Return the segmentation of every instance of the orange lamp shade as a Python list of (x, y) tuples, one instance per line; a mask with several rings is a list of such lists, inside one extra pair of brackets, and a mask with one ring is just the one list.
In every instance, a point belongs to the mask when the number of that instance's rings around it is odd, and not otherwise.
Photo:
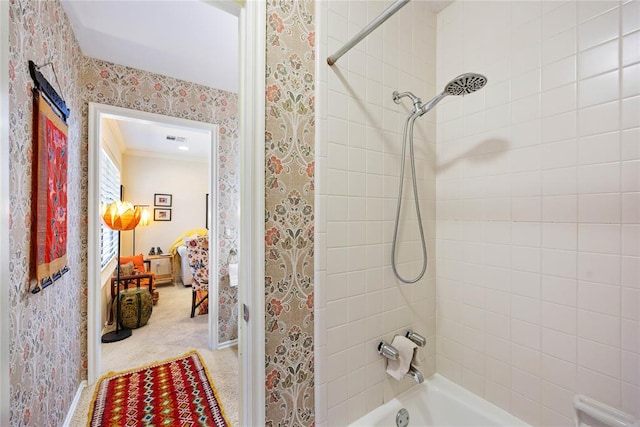
[(104, 208), (103, 219), (106, 225), (113, 230), (124, 231), (134, 229), (138, 224), (141, 218), (140, 208), (134, 206), (132, 203), (124, 201), (115, 201)]

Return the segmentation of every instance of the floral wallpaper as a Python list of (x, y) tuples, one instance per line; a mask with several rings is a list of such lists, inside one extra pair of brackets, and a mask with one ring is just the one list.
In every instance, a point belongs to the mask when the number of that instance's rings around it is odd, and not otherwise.
[[(79, 383), (87, 376), (87, 267), (86, 263), (87, 217), (87, 132), (88, 102), (97, 102), (220, 124), (220, 157), (219, 206), (223, 211), (218, 222), (221, 232), (228, 231), (220, 240), (219, 342), (237, 338), (237, 290), (228, 286), (227, 260), (230, 248), (237, 248), (238, 174), (237, 95), (231, 93), (88, 58), (82, 55), (67, 18), (58, 1), (10, 0), (9, 13), (9, 84), (10, 120), (9, 127), (10, 223), (10, 345), (9, 349), (11, 425), (38, 426), (61, 426)], [(69, 224), (79, 224), (68, 229), (68, 264), (71, 270), (53, 285), (38, 294), (29, 293), (30, 220), (31, 200), (32, 83), (28, 70), (28, 59), (39, 65), (51, 62), (53, 66), (44, 66), (41, 71), (62, 95), (70, 109), (68, 149), (69, 153), (68, 198)]]
[[(237, 288), (230, 287), (227, 264), (230, 250), (238, 248), (239, 161), (238, 126), (238, 96), (233, 93), (88, 57), (83, 57), (80, 66), (83, 98), (86, 102), (83, 109), (84, 123), (87, 123), (88, 102), (95, 102), (204, 122), (219, 124), (218, 228), (219, 232), (218, 239), (219, 262), (218, 267), (219, 281), (218, 342), (222, 343), (238, 338), (237, 326)], [(87, 140), (87, 125), (83, 129), (83, 140)]]
[(267, 0), (266, 90), (265, 181), (265, 223), (266, 385), (266, 423), (270, 426), (314, 426), (314, 299), (314, 128), (314, 53), (315, 33), (313, 0), (290, 2)]
[[(10, 0), (9, 11), (9, 109), (10, 243), (9, 299), (10, 335), (9, 352), (10, 374), (10, 424), (17, 426), (61, 426), (79, 384), (86, 375), (86, 282), (87, 268), (85, 262), (87, 229), (71, 225), (86, 223), (87, 196), (86, 192), (87, 168), (86, 146), (80, 136), (83, 122), (77, 65), (82, 55), (65, 14), (58, 2)], [(32, 82), (28, 69), (28, 60), (33, 60), (38, 66), (51, 62), (51, 66), (42, 66), (41, 71), (62, 95), (70, 109), (68, 145), (68, 243), (67, 248), (69, 272), (51, 286), (36, 294), (28, 292), (30, 282), (28, 261), (30, 257), (31, 240), (30, 229), (32, 163)]]
[[(58, 1), (10, 0), (10, 93), (10, 246), (10, 371), (11, 425), (38, 426), (61, 426), (79, 383), (86, 377), (87, 363), (86, 323), (87, 319), (86, 285), (87, 137), (88, 102), (96, 102), (220, 124), (220, 203), (228, 205), (238, 190), (237, 98), (234, 94), (85, 57), (81, 53), (68, 21)], [(314, 1), (284, 2), (270, 0), (267, 5), (267, 105), (265, 145), (266, 154), (265, 223), (266, 267), (266, 419), (268, 425), (314, 425), (313, 251), (314, 215)], [(31, 154), (31, 82), (27, 67), (29, 58), (40, 65), (52, 61), (58, 82), (48, 66), (41, 70), (60, 90), (71, 110), (69, 138), (69, 222), (81, 225), (69, 228), (68, 263), (71, 271), (49, 288), (35, 295), (27, 292), (29, 284)], [(220, 231), (226, 234), (220, 237), (220, 343), (237, 337), (236, 314), (237, 310), (236, 289), (228, 287), (227, 258), (230, 249), (237, 246), (238, 219), (236, 205), (220, 218)]]

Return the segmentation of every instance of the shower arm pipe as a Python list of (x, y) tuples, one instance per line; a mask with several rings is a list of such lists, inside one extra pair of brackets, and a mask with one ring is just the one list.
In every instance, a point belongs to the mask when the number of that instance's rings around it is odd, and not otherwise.
[(411, 0), (398, 0), (388, 8), (370, 23), (332, 55), (327, 58), (327, 63), (331, 66), (335, 64), (338, 59), (357, 44), (369, 34), (410, 1)]

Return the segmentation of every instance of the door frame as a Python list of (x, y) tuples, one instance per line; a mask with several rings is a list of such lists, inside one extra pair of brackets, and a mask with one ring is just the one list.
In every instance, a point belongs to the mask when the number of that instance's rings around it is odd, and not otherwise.
[[(87, 254), (88, 266), (88, 320), (88, 383), (93, 384), (100, 376), (101, 366), (102, 304), (102, 288), (101, 269), (99, 263), (100, 255), (100, 161), (102, 141), (103, 119), (110, 118), (119, 120), (153, 122), (166, 126), (196, 129), (210, 132), (211, 148), (209, 156), (208, 186), (211, 196), (208, 200), (209, 206), (210, 241), (217, 242), (218, 231), (213, 209), (217, 208), (217, 181), (218, 125), (140, 111), (109, 105), (90, 102), (88, 121), (88, 239)], [(208, 342), (211, 349), (217, 349), (218, 331), (217, 298), (208, 298), (209, 310)], [(218, 251), (212, 250), (209, 256), (209, 286), (211, 295), (218, 295), (218, 278), (216, 273), (218, 262)], [(216, 249), (217, 243), (210, 246)]]
[(9, 23), (8, 2), (0, 1), (0, 71), (0, 125), (0, 238), (0, 340), (1, 344), (0, 349), (0, 425), (9, 425), (10, 404), (9, 379), (9, 347), (10, 343), (9, 322), (9, 228), (9, 209), (10, 205), (9, 188), (9, 79), (8, 71), (9, 67)]
[[(239, 13), (240, 49), (240, 215), (239, 321), (239, 357), (241, 361), (240, 378), (240, 398), (241, 402), (240, 425), (255, 426), (265, 426), (265, 409), (266, 405), (265, 380), (265, 249), (264, 245), (265, 133), (265, 110), (266, 30), (266, 2), (262, 0), (245, 1)], [(248, 321), (243, 320), (244, 306), (249, 308)]]

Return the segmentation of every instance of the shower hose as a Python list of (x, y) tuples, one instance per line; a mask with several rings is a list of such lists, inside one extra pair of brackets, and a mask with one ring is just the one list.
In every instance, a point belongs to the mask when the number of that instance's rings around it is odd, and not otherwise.
[[(409, 116), (405, 124), (403, 136), (403, 141), (398, 196), (391, 255), (392, 268), (395, 275), (400, 281), (406, 284), (413, 284), (420, 280), (424, 275), (427, 269), (428, 257), (422, 222), (419, 201), (416, 178), (415, 162), (413, 142), (413, 132), (415, 119), (420, 116), (419, 111)], [(405, 159), (406, 149), (408, 141), (410, 145), (410, 151), (411, 173), (415, 206), (422, 247), (422, 268), (420, 273), (414, 279), (406, 279), (399, 274), (396, 263), (396, 256), (398, 233), (402, 203), (404, 175)]]

